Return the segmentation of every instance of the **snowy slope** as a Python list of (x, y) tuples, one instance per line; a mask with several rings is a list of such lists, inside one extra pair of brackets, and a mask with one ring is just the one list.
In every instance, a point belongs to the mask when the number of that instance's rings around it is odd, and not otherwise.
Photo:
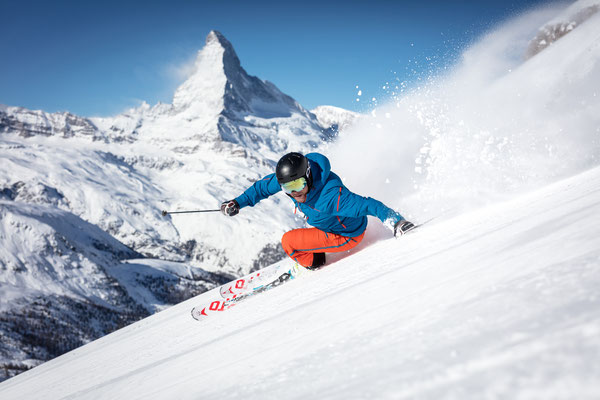
[(410, 236), (378, 242), (317, 272), (249, 300), (200, 324), (189, 316), (190, 307), (211, 299), (211, 291), (132, 325), (0, 384), (1, 399), (86, 399), (109, 398), (153, 399), (234, 399), (238, 398), (285, 399), (320, 397), (325, 399), (370, 398), (472, 399), (491, 398), (529, 399), (533, 398), (596, 399), (600, 391), (600, 341), (600, 269), (600, 225), (596, 222), (600, 209), (600, 167), (513, 200), (450, 219), (437, 219)]
[[(104, 266), (120, 262), (120, 260), (140, 257), (140, 255), (122, 244), (103, 231), (67, 212), (58, 210), (48, 206), (17, 203), (10, 201), (0, 200), (0, 236), (7, 251), (2, 258), (3, 267), (0, 271), (0, 287), (2, 291), (0, 302), (0, 310), (4, 311), (27, 296), (42, 296), (70, 294), (74, 297), (83, 298), (87, 297), (101, 299), (109, 306), (118, 295), (114, 292), (106, 292), (106, 286), (110, 286), (109, 278), (103, 271)], [(26, 260), (21, 258), (20, 254), (30, 254)]]
[(318, 106), (310, 111), (316, 116), (319, 123), (324, 129), (329, 129), (334, 131), (337, 133), (341, 132), (351, 127), (359, 120), (362, 115), (361, 114), (333, 106)]

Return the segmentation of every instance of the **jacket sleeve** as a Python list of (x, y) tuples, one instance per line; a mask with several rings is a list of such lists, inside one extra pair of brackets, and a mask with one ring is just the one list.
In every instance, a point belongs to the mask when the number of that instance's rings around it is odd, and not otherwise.
[(253, 206), (262, 200), (281, 191), (281, 188), (274, 173), (269, 175), (256, 182), (241, 195), (235, 199), (241, 208), (248, 206)]
[(330, 187), (324, 194), (326, 199), (326, 208), (329, 213), (336, 216), (345, 217), (358, 217), (370, 215), (379, 218), (383, 223), (392, 225), (403, 218), (402, 215), (387, 206), (381, 202), (375, 199), (358, 195), (350, 191), (344, 186)]

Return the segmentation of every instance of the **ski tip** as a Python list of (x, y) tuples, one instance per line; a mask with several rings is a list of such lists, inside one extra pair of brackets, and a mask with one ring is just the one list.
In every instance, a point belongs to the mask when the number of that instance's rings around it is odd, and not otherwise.
[(199, 321), (208, 316), (206, 312), (206, 308), (204, 307), (201, 309), (197, 307), (194, 307), (191, 311), (191, 315), (194, 319)]

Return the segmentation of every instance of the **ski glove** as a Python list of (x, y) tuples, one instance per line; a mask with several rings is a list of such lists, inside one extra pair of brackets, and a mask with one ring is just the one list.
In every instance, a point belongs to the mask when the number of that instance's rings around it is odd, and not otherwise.
[(414, 224), (408, 221), (401, 219), (394, 226), (394, 236), (398, 237), (398, 236), (402, 235), (415, 228)]
[(234, 216), (238, 214), (240, 209), (238, 202), (235, 200), (230, 200), (222, 203), (220, 209), (223, 214), (227, 216)]

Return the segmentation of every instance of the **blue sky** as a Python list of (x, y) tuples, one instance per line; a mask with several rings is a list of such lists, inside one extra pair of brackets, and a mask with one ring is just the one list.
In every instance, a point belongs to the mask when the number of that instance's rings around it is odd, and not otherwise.
[[(232, 1), (223, 0), (117, 1), (0, 1), (0, 39), (0, 104), (50, 111), (68, 111), (84, 116), (106, 116), (116, 114), (143, 101), (153, 105), (160, 101), (170, 104), (175, 88), (183, 81), (181, 70), (193, 60), (210, 30), (219, 30), (232, 43), (247, 73), (272, 82), (307, 108), (327, 104), (363, 112), (372, 105), (371, 97), (384, 102), (386, 91), (381, 88), (388, 82), (414, 81), (416, 75), (450, 61), (472, 40), (500, 22), (532, 6), (547, 3), (542, 0), (391, 1), (387, 0), (354, 1)], [(361, 102), (356, 102), (357, 86), (362, 90)]]

